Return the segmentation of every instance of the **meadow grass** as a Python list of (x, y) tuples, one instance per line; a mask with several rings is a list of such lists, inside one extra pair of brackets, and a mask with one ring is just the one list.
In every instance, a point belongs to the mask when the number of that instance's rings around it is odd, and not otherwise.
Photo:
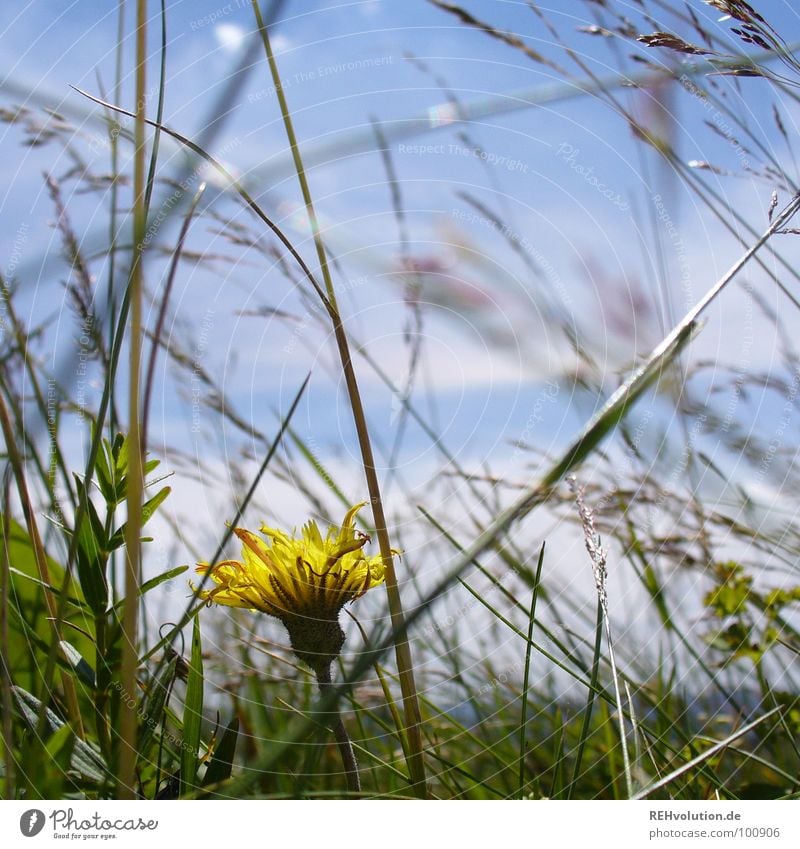
[[(393, 378), (339, 305), (342, 267), (316, 214), (312, 189), (266, 20), (253, 0), (253, 36), (265, 54), (255, 66), (275, 91), (311, 239), (298, 238), (245, 178), (237, 178), (213, 150), (213, 133), (191, 139), (164, 121), (169, 17), (164, 2), (152, 20), (138, 0), (134, 110), (122, 100), (124, 14), (120, 12), (116, 80), (110, 92), (86, 96), (108, 133), (108, 179), (86, 166), (46, 180), (70, 274), (65, 291), (85, 359), (103, 387), (94, 408), (48, 363), (49, 327), (27, 326), (18, 307), (27, 280), (2, 279), (4, 347), (0, 364), (0, 422), (6, 447), (2, 499), (3, 554), (0, 596), (3, 798), (353, 798), (516, 799), (647, 798), (696, 799), (795, 798), (800, 794), (800, 702), (797, 678), (800, 526), (792, 509), (764, 518), (746, 484), (735, 483), (741, 506), (727, 513), (696, 482), (709, 476), (728, 482), (727, 462), (779, 468), (778, 492), (792, 492), (798, 482), (789, 423), (777, 442), (742, 418), (723, 419), (702, 391), (707, 373), (738, 394), (766, 386), (793, 414), (799, 362), (785, 316), (750, 294), (774, 328), (779, 369), (766, 376), (723, 361), (693, 361), (690, 352), (710, 306), (729, 296), (743, 269), (760, 268), (792, 312), (798, 269), (776, 239), (796, 237), (797, 188), (775, 142), (793, 143), (776, 105), (774, 128), (754, 127), (732, 101), (739, 78), (753, 77), (787, 102), (797, 101), (798, 64), (783, 38), (747, 3), (712, 3), (732, 16), (732, 36), (724, 37), (678, 4), (651, 1), (638, 29), (612, 4), (588, 30), (640, 50), (655, 93), (665, 83), (724, 127), (750, 160), (747, 171), (776, 192), (761, 227), (725, 201), (714, 163), (690, 163), (678, 152), (677, 125), (646, 120), (624, 95), (625, 85), (603, 80), (534, 5), (530, 19), (551, 38), (545, 53), (526, 32), (509, 32), (457, 5), (431, 0), (444, 14), (602, 102), (740, 249), (682, 315), (666, 309), (657, 343), (612, 375), (577, 331), (575, 316), (542, 288), (542, 268), (525, 252), (506, 213), (465, 191), (453, 189), (527, 264), (555, 333), (582, 366), (569, 385), (577, 400), (594, 399), (578, 433), (554, 452), (520, 439), (514, 449), (519, 466), (504, 474), (477, 468), (447, 449), (433, 408), (417, 389), (426, 354), (411, 340), (404, 386)], [(230, 554), (233, 529), (264, 508), (264, 482), (291, 487), (319, 517), (368, 498), (363, 532), (374, 534), (385, 572), (386, 599), (348, 607), (348, 640), (328, 679), (295, 658), (277, 624), (246, 610), (221, 617), (205, 609), (203, 577), (179, 614), (162, 615), (163, 595), (170, 586), (186, 587), (188, 566), (175, 562), (156, 574), (146, 573), (149, 521), (162, 548), (213, 564)], [(361, 464), (351, 475), (334, 470), (295, 419), (311, 375), (292, 387), (271, 425), (249, 420), (221, 379), (199, 362), (197, 346), (172, 300), (175, 282), (190, 263), (216, 268), (236, 259), (195, 250), (191, 234), (201, 223), (216, 230), (232, 249), (256, 255), (296, 293), (314, 333), (334, 341), (337, 358), (326, 377), (345, 386)], [(201, 386), (205, 421), (240, 438), (248, 450), (204, 457), (151, 438), (157, 363), (169, 364), (176, 385)], [(390, 192), (411, 338), (419, 338), (426, 318), (421, 294), (432, 271), (416, 253), (403, 193), (384, 126), (372, 124)], [(194, 531), (167, 510), (171, 475), (235, 490), (211, 553), (193, 545)], [(108, 245), (102, 255), (87, 256), (63, 193), (66, 185), (84, 189), (109, 216)], [(398, 458), (411, 425), (428, 438), (442, 466), (425, 497), (404, 482)], [(78, 134), (66, 118), (44, 126), (29, 108), (10, 108), (2, 115), (23, 138), (79, 154)], [(392, 440), (370, 423), (359, 380), (365, 375), (387, 387), (397, 401), (399, 425)], [(613, 593), (625, 582), (638, 588), (648, 633), (626, 624)], [(553, 565), (566, 538), (576, 544), (579, 594)], [(156, 107), (147, 104), (147, 44), (160, 32)], [(657, 438), (644, 440), (636, 410), (666, 405), (672, 424), (653, 423)], [(164, 138), (176, 143), (185, 164), (171, 179), (160, 169)], [(672, 54), (717, 63), (710, 77), (673, 64)], [(70, 440), (76, 419), (83, 429), (86, 463), (78, 466)], [(711, 458), (696, 438), (698, 420), (723, 451)], [(122, 170), (122, 146), (133, 146), (132, 188)], [(667, 304), (673, 284), (664, 264), (659, 284)], [(361, 777), (354, 783), (346, 750), (352, 744)], [(166, 215), (154, 206), (161, 193), (175, 198)], [(195, 178), (202, 162), (218, 196)], [(107, 276), (104, 295), (93, 270), (102, 266)], [(459, 140), (479, 151), (466, 125)], [(654, 253), (664, 238), (653, 226)], [(282, 318), (267, 304), (260, 315)]]

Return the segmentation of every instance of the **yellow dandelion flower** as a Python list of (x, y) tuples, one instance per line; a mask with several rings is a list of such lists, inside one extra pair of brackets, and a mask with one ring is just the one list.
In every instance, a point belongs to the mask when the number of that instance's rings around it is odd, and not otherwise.
[(341, 650), (345, 636), (339, 624), (339, 613), (344, 605), (360, 597), (370, 588), (384, 582), (384, 566), (380, 556), (366, 557), (362, 550), (369, 538), (355, 528), (355, 516), (366, 502), (361, 502), (347, 512), (341, 527), (331, 526), (323, 539), (316, 522), (311, 520), (304, 526), (300, 537), (290, 536), (279, 530), (262, 525), (260, 530), (268, 543), (247, 529), (235, 528), (234, 532), (242, 544), (242, 561), (228, 560), (212, 565), (199, 563), (196, 572), (208, 575), (216, 586), (200, 592), (199, 597), (209, 602), (259, 611), (275, 616), (286, 625), (295, 654), (317, 672), (328, 669)]

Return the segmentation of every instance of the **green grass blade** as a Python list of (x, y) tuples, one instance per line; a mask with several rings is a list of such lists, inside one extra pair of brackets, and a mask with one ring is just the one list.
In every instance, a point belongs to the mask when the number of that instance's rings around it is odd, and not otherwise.
[(528, 627), (522, 690), (520, 727), (519, 731), (520, 741), (519, 770), (519, 793), (520, 797), (524, 796), (525, 778), (525, 759), (529, 680), (531, 664), (531, 652), (533, 644), (533, 631), (537, 601), (539, 592), (545, 547), (545, 543), (543, 543), (540, 550), (528, 619), (529, 623)]
[(200, 745), (203, 704), (203, 686), (204, 680), (200, 630), (200, 618), (196, 616), (193, 625), (193, 635), (183, 718), (183, 742), (181, 748), (181, 786), (180, 795), (185, 796), (195, 787)]
[(776, 707), (747, 724), (714, 745), (657, 781), (633, 795), (632, 799), (645, 799), (657, 790), (664, 787), (729, 746), (738, 739), (753, 730), (772, 716), (780, 711), (781, 707)]
[(203, 787), (212, 787), (221, 783), (230, 777), (232, 770), (239, 729), (239, 719), (235, 716), (226, 728), (207, 767), (203, 781)]

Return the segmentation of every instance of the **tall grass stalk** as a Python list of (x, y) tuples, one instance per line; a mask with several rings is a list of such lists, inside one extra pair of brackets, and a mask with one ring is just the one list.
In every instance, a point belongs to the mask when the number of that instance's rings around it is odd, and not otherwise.
[(121, 681), (123, 696), (120, 706), (118, 793), (120, 798), (133, 798), (135, 793), (136, 743), (138, 728), (137, 712), (136, 673), (138, 662), (137, 634), (139, 597), (143, 482), (143, 452), (139, 405), (142, 334), (142, 264), (147, 225), (146, 198), (146, 140), (145, 131), (147, 36), (147, 0), (137, 0), (136, 63), (136, 99), (134, 185), (133, 248), (130, 283), (131, 305), (129, 380), (129, 443), (130, 447), (125, 544), (125, 594), (122, 623), (123, 634), (121, 664)]
[[(619, 685), (619, 677), (613, 644), (608, 604), (607, 581), (607, 556), (595, 528), (593, 515), (585, 503), (582, 490), (578, 487), (575, 475), (568, 475), (568, 481), (576, 500), (584, 530), (585, 545), (591, 559), (595, 584), (605, 632), (615, 696), (624, 774), (626, 785), (627, 797), (631, 798), (633, 794), (632, 778), (625, 721), (625, 712)], [(633, 716), (633, 706), (629, 699), (630, 711)]]
[(261, 15), (257, 0), (252, 0), (253, 9), (262, 38), (304, 201), (330, 306), (330, 313), (362, 457), (362, 461), (373, 513), (373, 520), (386, 575), (386, 584), (392, 625), (395, 636), (395, 649), (404, 709), (409, 771), (415, 793), (423, 799), (426, 795), (425, 769), (422, 750), (421, 717), (414, 676), (413, 665), (392, 551), (367, 422), (353, 365), (346, 333), (337, 306), (335, 290), (308, 183), (280, 75), (271, 46), (268, 31)]

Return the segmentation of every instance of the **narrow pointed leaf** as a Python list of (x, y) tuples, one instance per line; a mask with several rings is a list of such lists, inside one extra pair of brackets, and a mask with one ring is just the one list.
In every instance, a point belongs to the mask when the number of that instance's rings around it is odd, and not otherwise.
[(235, 750), (238, 738), (239, 722), (238, 718), (234, 717), (226, 728), (211, 760), (208, 765), (203, 782), (203, 786), (212, 786), (228, 779), (231, 775)]
[(199, 617), (194, 618), (191, 656), (186, 691), (186, 698), (183, 719), (183, 741), (181, 757), (181, 795), (183, 795), (195, 785), (198, 762), (203, 704), (203, 667)]

